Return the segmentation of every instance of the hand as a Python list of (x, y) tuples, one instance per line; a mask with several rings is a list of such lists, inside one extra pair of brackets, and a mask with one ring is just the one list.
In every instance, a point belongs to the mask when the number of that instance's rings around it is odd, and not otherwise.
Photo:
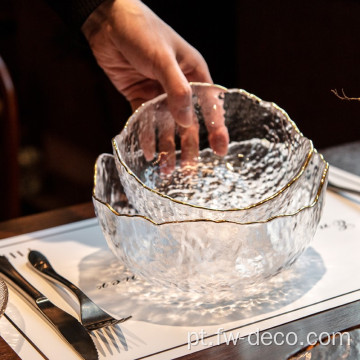
[[(194, 146), (198, 143), (197, 125), (193, 123), (193, 114), (191, 106), (191, 89), (188, 81), (213, 83), (206, 62), (197, 50), (192, 47), (139, 0), (107, 0), (92, 13), (83, 26), (82, 31), (87, 39), (97, 61), (115, 86), (128, 100), (134, 110), (144, 102), (151, 99), (165, 91), (168, 97), (168, 104), (170, 111), (176, 122), (181, 128), (182, 145), (187, 147), (189, 156), (195, 152)], [(226, 155), (229, 138), (222, 116), (220, 119), (209, 123), (208, 129), (210, 143), (214, 151), (220, 155)], [(154, 153), (154, 145), (150, 140), (144, 151), (148, 160)], [(175, 145), (167, 139), (163, 141), (167, 154), (175, 150)], [(169, 136), (168, 132), (163, 136)]]

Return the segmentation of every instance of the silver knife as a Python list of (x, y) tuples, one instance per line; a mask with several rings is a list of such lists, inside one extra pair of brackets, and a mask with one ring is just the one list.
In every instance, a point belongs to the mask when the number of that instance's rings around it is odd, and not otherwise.
[(82, 325), (73, 317), (50, 302), (51, 301), (35, 288), (16, 270), (5, 256), (0, 256), (0, 271), (4, 276), (5, 280), (19, 292), (23, 296), (27, 299), (30, 304), (34, 306), (63, 339), (70, 344), (77, 353), (85, 360), (98, 360), (98, 354), (94, 343), (91, 337)]

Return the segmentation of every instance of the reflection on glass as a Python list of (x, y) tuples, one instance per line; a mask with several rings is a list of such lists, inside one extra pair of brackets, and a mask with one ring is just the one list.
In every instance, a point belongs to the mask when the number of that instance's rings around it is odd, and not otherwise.
[(6, 285), (4, 281), (0, 279), (0, 317), (5, 311), (5, 310), (8, 300), (8, 290)]
[(360, 359), (360, 329), (358, 326), (357, 328), (335, 333), (330, 336), (326, 335), (313, 345), (310, 345), (289, 358), (287, 360), (340, 360), (338, 359), (356, 360)]

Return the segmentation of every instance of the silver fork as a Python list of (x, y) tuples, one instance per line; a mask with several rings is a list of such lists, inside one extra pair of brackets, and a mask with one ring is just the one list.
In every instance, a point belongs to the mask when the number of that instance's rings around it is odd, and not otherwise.
[(65, 286), (77, 297), (80, 305), (80, 318), (81, 322), (86, 329), (90, 331), (114, 325), (125, 321), (131, 318), (130, 316), (124, 318), (116, 319), (104, 311), (90, 299), (75, 285), (63, 277), (55, 271), (46, 257), (41, 253), (39, 251), (31, 250), (28, 255), (28, 259), (30, 263), (37, 272), (46, 278)]

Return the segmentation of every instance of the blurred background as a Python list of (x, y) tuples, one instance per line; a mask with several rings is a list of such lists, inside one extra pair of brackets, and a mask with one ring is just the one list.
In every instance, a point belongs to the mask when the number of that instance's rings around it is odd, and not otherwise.
[[(121, 130), (132, 110), (125, 99), (117, 92), (98, 66), (80, 33), (68, 28), (44, 1), (2, 0), (0, 4), (0, 53), (14, 85), (16, 104), (12, 109), (17, 113), (19, 121), (18, 129), (7, 123), (6, 95), (0, 96), (1, 149), (0, 156), (0, 194), (1, 200), (0, 220), (44, 211), (91, 200), (93, 168), (97, 155), (103, 152), (112, 152), (110, 139)], [(312, 139), (316, 148), (321, 149), (360, 140), (360, 102), (341, 101), (331, 91), (344, 89), (348, 96), (360, 97), (360, 31), (359, 27), (360, 1), (351, 0), (253, 1), (249, 0), (225, 1), (221, 3), (182, 0), (169, 2), (144, 0), (156, 13), (202, 53), (208, 63), (214, 82), (230, 88), (242, 88), (266, 100), (275, 102), (286, 111), (306, 136)], [(8, 144), (15, 141), (17, 132), (20, 146), (15, 155), (7, 153)]]

